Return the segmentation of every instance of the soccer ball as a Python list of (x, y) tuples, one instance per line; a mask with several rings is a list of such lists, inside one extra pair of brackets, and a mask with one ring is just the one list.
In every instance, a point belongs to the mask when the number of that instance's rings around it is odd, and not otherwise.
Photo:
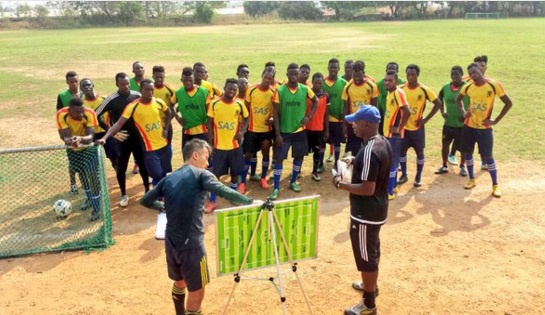
[(64, 218), (68, 216), (72, 211), (72, 206), (70, 202), (66, 200), (62, 199), (58, 200), (57, 200), (53, 206), (53, 209), (58, 218)]

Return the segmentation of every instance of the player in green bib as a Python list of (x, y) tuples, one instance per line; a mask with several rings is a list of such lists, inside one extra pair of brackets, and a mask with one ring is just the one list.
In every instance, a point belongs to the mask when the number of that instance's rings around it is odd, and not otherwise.
[[(291, 147), (293, 160), (293, 169), (290, 184), (290, 189), (296, 192), (302, 191), (296, 181), (300, 171), (304, 156), (308, 153), (308, 147), (306, 129), (305, 125), (312, 119), (317, 107), (317, 99), (312, 89), (302, 84), (298, 83), (299, 71), (298, 64), (292, 63), (287, 68), (288, 83), (278, 87), (273, 97), (273, 119), (275, 130), (275, 145), (278, 147), (274, 154), (275, 161), (274, 170), (274, 188), (269, 198), (273, 200), (277, 199), (279, 195), (280, 181), (283, 165), (283, 160), (287, 158), (288, 151)], [(306, 114), (307, 104), (307, 99), (312, 100), (312, 104), (311, 109), (308, 115)]]
[[(456, 97), (466, 83), (462, 80), (463, 74), (463, 69), (459, 66), (453, 66), (451, 70), (451, 82), (444, 84), (437, 97), (442, 101), (441, 113), (445, 120), (442, 132), (442, 149), (441, 151), (443, 162), (442, 166), (435, 171), (436, 174), (441, 174), (448, 173), (447, 163), (457, 165), (455, 154), (456, 150), (461, 152), (461, 147), (463, 119), (456, 103)], [(460, 176), (467, 176), (467, 172), (465, 166), (465, 157), (461, 153), (460, 170)], [(464, 107), (467, 110), (469, 100), (467, 96), (463, 99)], [(449, 148), (452, 142), (452, 147), (449, 155)]]
[[(342, 78), (338, 77), (339, 67), (339, 59), (333, 58), (328, 61), (328, 77), (324, 80), (323, 89), (330, 97), (330, 105), (328, 106), (329, 118), (329, 144), (334, 146), (334, 154), (335, 168), (339, 158), (341, 143), (345, 142), (346, 128), (344, 124), (344, 102), (342, 99), (343, 90), (347, 83), (347, 81)], [(331, 162), (333, 158), (328, 158), (327, 161)]]
[[(65, 74), (66, 82), (67, 86), (68, 84), (68, 89), (58, 94), (56, 107), (57, 111), (63, 108), (68, 107), (71, 99), (76, 97), (80, 98), (81, 95), (79, 89), (79, 79), (77, 73), (74, 71), (70, 71)], [(69, 171), (70, 185), (71, 193), (76, 194), (78, 193), (78, 189), (76, 183), (75, 172), (69, 164)]]
[(182, 72), (181, 79), (183, 86), (175, 92), (171, 99), (173, 105), (177, 104), (177, 109), (180, 115), (176, 114), (175, 117), (178, 122), (183, 128), (182, 143), (182, 147), (193, 138), (197, 138), (203, 140), (207, 140), (207, 108), (210, 101), (208, 89), (195, 85), (195, 81), (193, 69), (189, 67), (185, 67)]

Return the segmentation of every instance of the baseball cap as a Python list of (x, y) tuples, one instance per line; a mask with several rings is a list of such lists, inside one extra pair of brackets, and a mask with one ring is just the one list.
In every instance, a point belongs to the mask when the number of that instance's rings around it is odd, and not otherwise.
[(362, 105), (355, 113), (348, 115), (345, 116), (345, 120), (350, 123), (351, 123), (362, 120), (371, 123), (377, 124), (380, 122), (381, 118), (378, 108), (374, 106), (370, 105)]

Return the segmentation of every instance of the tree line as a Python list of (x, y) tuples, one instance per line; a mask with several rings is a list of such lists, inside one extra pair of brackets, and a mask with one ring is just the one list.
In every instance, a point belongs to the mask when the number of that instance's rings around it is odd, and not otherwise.
[[(539, 1), (453, 1), (449, 2), (429, 1), (415, 1), (409, 2), (399, 1), (243, 1), (244, 13), (257, 21), (265, 17), (283, 20), (337, 21), (386, 20), (394, 19), (399, 20), (441, 18), (463, 18), (466, 13), (479, 12), (500, 12), (503, 16), (516, 17), (545, 16), (545, 2)], [(48, 1), (47, 3), (31, 6), (26, 3), (19, 3), (15, 8), (5, 7), (0, 1), (0, 27), (8, 21), (27, 21), (30, 27), (52, 27), (121, 26), (209, 24), (214, 22), (217, 10), (227, 5), (228, 1), (58, 1)]]

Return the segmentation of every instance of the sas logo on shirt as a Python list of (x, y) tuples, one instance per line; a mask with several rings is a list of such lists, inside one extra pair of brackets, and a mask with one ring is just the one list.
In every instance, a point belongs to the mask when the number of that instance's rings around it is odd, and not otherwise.
[(238, 123), (234, 122), (230, 122), (218, 121), (217, 124), (217, 128), (220, 130), (235, 130), (236, 124)]
[(255, 114), (268, 115), (269, 113), (269, 109), (267, 108), (253, 108), (253, 113)]
[(155, 123), (147, 124), (145, 126), (146, 132), (151, 132), (157, 130), (159, 130), (161, 127), (161, 123), (159, 122), (153, 122)]
[(471, 106), (471, 110), (474, 111), (486, 111), (487, 109), (487, 105), (485, 104), (479, 103), (475, 103), (477, 104), (472, 104)]

